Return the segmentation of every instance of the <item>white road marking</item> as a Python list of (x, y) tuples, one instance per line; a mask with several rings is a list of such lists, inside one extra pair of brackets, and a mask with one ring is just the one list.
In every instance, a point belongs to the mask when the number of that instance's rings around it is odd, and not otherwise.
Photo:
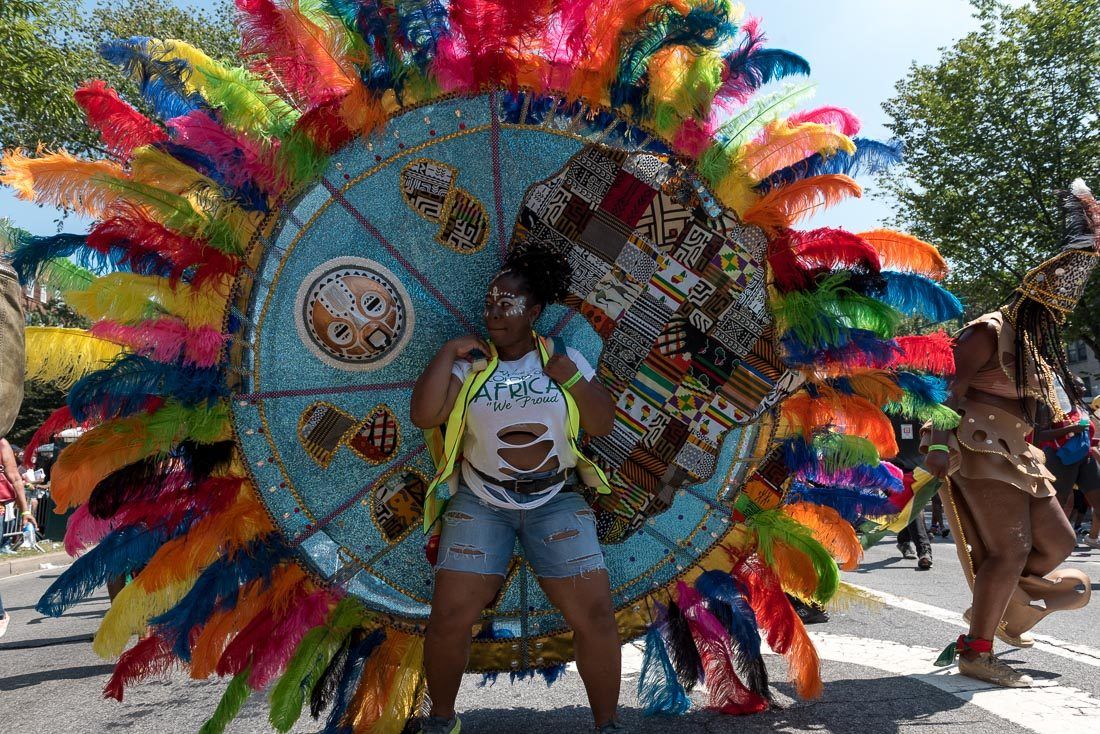
[[(1100, 721), (1100, 700), (1077, 688), (1058, 685), (1051, 680), (1038, 679), (1033, 687), (1025, 689), (1005, 689), (959, 675), (955, 668), (937, 668), (932, 664), (940, 651), (931, 648), (905, 645), (897, 642), (818, 632), (810, 632), (822, 660), (870, 668), (924, 683), (1037, 734), (1094, 734), (1096, 721)], [(631, 643), (623, 647), (623, 676), (633, 676), (640, 671), (644, 645)], [(575, 663), (569, 666), (575, 672)]]
[[(887, 605), (934, 619), (941, 622), (967, 630), (969, 626), (961, 615), (952, 611), (856, 584), (850, 585)], [(1080, 663), (1100, 668), (1100, 649), (1077, 643), (1072, 643), (1042, 634), (1032, 633), (1036, 641), (1034, 649), (1068, 659)]]

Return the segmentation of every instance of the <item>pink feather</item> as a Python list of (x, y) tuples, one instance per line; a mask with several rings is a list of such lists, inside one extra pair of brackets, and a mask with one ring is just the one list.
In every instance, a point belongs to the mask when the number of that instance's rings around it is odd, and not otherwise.
[(248, 679), (249, 686), (255, 690), (261, 689), (281, 673), (308, 631), (324, 623), (331, 609), (333, 598), (325, 591), (319, 590), (303, 597), (276, 625), (266, 647), (257, 646), (253, 654), (251, 671)]
[(253, 181), (270, 195), (277, 196), (285, 190), (288, 184), (286, 175), (276, 165), (270, 148), (242, 133), (227, 130), (207, 113), (197, 110), (185, 115), (172, 119), (168, 123), (176, 141), (210, 158), (225, 173), (227, 181), (234, 186), (241, 186)]
[(856, 135), (861, 128), (861, 121), (848, 109), (832, 106), (826, 106), (804, 111), (793, 114), (787, 120), (792, 127), (805, 123), (813, 123), (832, 126), (845, 136), (851, 137)]
[(65, 549), (69, 556), (76, 558), (88, 548), (97, 543), (117, 526), (115, 519), (101, 519), (93, 517), (90, 513), (87, 504), (81, 506), (68, 518), (64, 540)]
[(55, 434), (65, 429), (75, 427), (80, 424), (73, 418), (68, 406), (62, 406), (51, 414), (35, 432), (24, 448), (27, 465), (34, 468), (36, 459), (36, 451), (39, 446), (52, 440)]
[(190, 329), (180, 320), (172, 318), (161, 318), (136, 326), (127, 325), (109, 321), (101, 321), (92, 326), (91, 333), (96, 336), (126, 345), (134, 351), (157, 361), (171, 363), (183, 357), (185, 364), (201, 367), (215, 366), (220, 360), (221, 351), (229, 337), (210, 327)]
[(708, 698), (708, 708), (732, 715), (756, 713), (768, 709), (768, 702), (745, 686), (737, 675), (728, 632), (721, 623), (708, 609), (700, 592), (678, 581), (678, 602), (684, 613), (704, 666)]
[(487, 84), (504, 84), (513, 88), (518, 87), (521, 64), (526, 50), (546, 24), (546, 18), (552, 5), (544, 0), (528, 0), (522, 3), (511, 0), (451, 0), (449, 11), (452, 33), (439, 44), (438, 54), (433, 66), (433, 72), (444, 89), (474, 91)]
[(691, 157), (696, 158), (702, 154), (713, 142), (713, 136), (716, 126), (709, 121), (703, 122), (693, 118), (687, 118), (682, 124), (676, 133), (673, 143), (675, 149)]

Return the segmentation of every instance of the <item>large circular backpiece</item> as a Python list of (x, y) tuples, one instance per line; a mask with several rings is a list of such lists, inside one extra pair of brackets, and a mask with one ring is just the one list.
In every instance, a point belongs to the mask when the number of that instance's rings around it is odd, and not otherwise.
[[(429, 612), (432, 580), (420, 528), (425, 489), (434, 471), (423, 435), (409, 420), (409, 401), (414, 382), (443, 341), (480, 331), (485, 288), (511, 246), (535, 239), (559, 250), (575, 267), (570, 303), (547, 310), (538, 327), (584, 353), (618, 401), (615, 433), (587, 444), (586, 452), (610, 470), (615, 494), (594, 503), (624, 633), (640, 630), (648, 597), (707, 560), (730, 531), (728, 488), (742, 485), (763, 440), (757, 421), (781, 375), (765, 338), (763, 236), (717, 208), (709, 194), (658, 140), (604, 110), (534, 106), (524, 94), (487, 93), (476, 97), (449, 98), (399, 114), (378, 136), (354, 142), (332, 157), (321, 179), (275, 214), (253, 262), (256, 273), (237, 300), (246, 335), (233, 355), (242, 384), (233, 406), (238, 441), (263, 503), (308, 570), (407, 627), (422, 624)], [(551, 664), (571, 656), (567, 626), (547, 600), (519, 551), (499, 596), (487, 614), (499, 639), (476, 644), (471, 667), (486, 670), (523, 669)]]

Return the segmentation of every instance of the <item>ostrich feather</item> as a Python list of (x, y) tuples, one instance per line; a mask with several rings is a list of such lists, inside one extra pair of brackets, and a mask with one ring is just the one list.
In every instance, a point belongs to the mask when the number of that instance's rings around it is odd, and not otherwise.
[(181, 359), (184, 365), (202, 368), (212, 367), (220, 362), (221, 352), (230, 337), (211, 327), (189, 329), (184, 322), (170, 317), (146, 321), (135, 327), (110, 321), (101, 321), (92, 326), (91, 332), (94, 336), (123, 344), (135, 352), (157, 361), (171, 363)]
[(200, 95), (187, 89), (184, 79), (190, 72), (188, 64), (182, 59), (163, 61), (154, 59), (150, 54), (151, 39), (142, 36), (110, 41), (100, 45), (99, 52), (104, 59), (118, 67), (138, 84), (142, 97), (153, 109), (159, 119), (166, 120), (200, 109), (207, 109), (207, 105)]
[(815, 539), (821, 543), (838, 563), (843, 571), (855, 571), (863, 557), (863, 549), (853, 527), (833, 508), (808, 502), (798, 502), (784, 505), (782, 511), (799, 524), (810, 529)]
[(960, 318), (963, 312), (963, 305), (956, 296), (930, 279), (914, 273), (882, 272), (886, 287), (876, 295), (905, 314), (914, 317), (921, 317), (933, 323), (937, 323)]
[(864, 138), (857, 138), (852, 141), (854, 146), (852, 150), (839, 149), (815, 152), (804, 159), (793, 160), (785, 167), (772, 172), (760, 181), (756, 189), (762, 194), (807, 178), (828, 174), (843, 174), (854, 178), (866, 174), (877, 174), (902, 161), (902, 151), (900, 143), (894, 142), (885, 143)]
[(150, 635), (138, 641), (136, 645), (121, 655), (103, 691), (103, 697), (123, 701), (125, 687), (133, 683), (152, 677), (166, 674), (173, 668), (174, 660), (164, 640), (156, 635)]
[(237, 716), (252, 692), (248, 685), (248, 675), (249, 671), (245, 669), (232, 678), (210, 719), (206, 721), (200, 729), (198, 734), (222, 734), (228, 726)]
[(948, 272), (948, 266), (945, 260), (933, 246), (909, 235), (889, 230), (880, 229), (862, 233), (859, 236), (879, 252), (886, 269), (920, 273), (936, 280), (942, 280)]
[[(81, 329), (61, 327), (26, 327), (24, 337), (27, 356), (24, 375), (26, 380), (46, 382), (62, 389), (69, 389), (73, 382), (94, 371), (102, 369), (122, 354), (123, 350), (119, 344), (98, 338)], [(85, 421), (89, 416), (77, 415), (78, 420)]]
[(74, 99), (84, 112), (89, 124), (98, 131), (106, 147), (118, 157), (125, 160), (134, 148), (168, 139), (165, 131), (120, 98), (117, 92), (101, 80), (94, 79), (87, 82), (75, 91)]
[(116, 525), (111, 519), (103, 519), (93, 516), (89, 511), (87, 505), (82, 505), (68, 518), (64, 540), (66, 553), (72, 557), (78, 557), (87, 549), (95, 545), (114, 529)]
[(749, 175), (758, 180), (764, 180), (776, 172), (798, 163), (816, 154), (826, 158), (836, 158), (839, 153), (851, 155), (856, 153), (856, 147), (852, 140), (832, 127), (813, 123), (803, 123), (794, 127), (784, 120), (776, 120), (767, 125), (759, 138), (748, 143), (741, 151), (740, 163)]
[(645, 716), (663, 715), (676, 716), (686, 713), (691, 708), (691, 702), (679, 681), (657, 625), (653, 625), (648, 630), (645, 639), (643, 659), (638, 681), (638, 699), (642, 706)]
[(812, 289), (820, 275), (839, 268), (868, 273), (879, 273), (881, 263), (875, 250), (857, 236), (840, 229), (822, 228), (809, 231), (786, 230), (768, 244), (768, 260), (776, 286), (782, 291)]
[(792, 126), (808, 122), (832, 126), (848, 137), (855, 137), (859, 132), (862, 124), (852, 111), (845, 108), (833, 106), (823, 106), (817, 108), (793, 113), (787, 119)]
[(755, 514), (747, 520), (747, 524), (756, 534), (758, 551), (762, 560), (775, 571), (788, 589), (811, 595), (820, 603), (826, 603), (836, 592), (839, 582), (839, 572), (836, 563), (819, 541), (814, 538), (810, 530), (775, 509)]
[(854, 180), (844, 175), (831, 174), (812, 177), (772, 191), (765, 195), (743, 214), (744, 222), (770, 229), (788, 227), (812, 216), (819, 211), (834, 206), (849, 197), (859, 198), (862, 194), (862, 189)]
[(20, 199), (71, 210), (92, 217), (99, 217), (122, 196), (121, 190), (112, 184), (125, 181), (129, 176), (117, 163), (105, 160), (91, 161), (79, 159), (63, 151), (32, 157), (20, 148), (5, 152), (0, 160), (3, 172), (0, 176), (0, 182), (13, 188)]

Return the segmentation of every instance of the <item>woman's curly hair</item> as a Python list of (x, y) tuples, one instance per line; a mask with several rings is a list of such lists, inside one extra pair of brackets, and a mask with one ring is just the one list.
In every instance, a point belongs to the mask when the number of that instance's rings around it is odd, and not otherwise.
[(507, 256), (500, 272), (511, 274), (519, 278), (532, 296), (535, 302), (544, 307), (562, 302), (568, 294), (573, 272), (571, 266), (565, 257), (542, 246), (528, 244), (524, 247), (511, 250)]

